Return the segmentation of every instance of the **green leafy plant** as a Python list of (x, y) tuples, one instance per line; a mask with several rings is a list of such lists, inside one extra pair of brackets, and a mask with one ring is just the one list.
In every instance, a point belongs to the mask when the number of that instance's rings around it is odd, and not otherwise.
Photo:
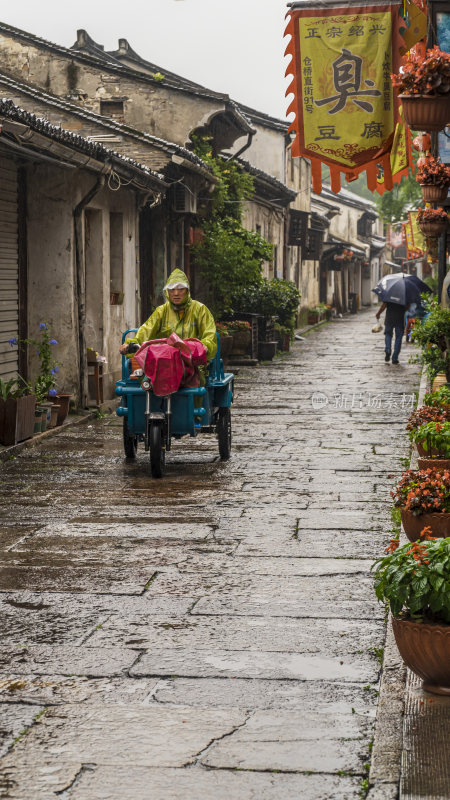
[(19, 375), (18, 378), (12, 378), (6, 381), (0, 378), (0, 399), (5, 401), (11, 398), (16, 399), (33, 393), (33, 387)]
[(214, 193), (205, 199), (210, 205), (208, 209), (208, 218), (203, 225), (201, 240), (192, 248), (192, 254), (196, 265), (207, 286), (208, 301), (215, 316), (220, 317), (233, 311), (233, 300), (237, 293), (246, 286), (258, 285), (262, 278), (262, 265), (264, 261), (272, 261), (274, 247), (257, 232), (249, 231), (242, 226), (243, 203), (254, 195), (254, 184), (252, 176), (236, 161), (227, 160), (212, 152), (211, 137), (196, 134), (192, 137), (194, 152), (207, 163), (216, 179)]
[(374, 562), (375, 593), (379, 601), (387, 603), (394, 617), (404, 617), (425, 622), (450, 623), (450, 538), (432, 538), (430, 528), (423, 528), (421, 541), (406, 544), (400, 547), (397, 540), (393, 540), (386, 550), (388, 554)]
[(415, 324), (412, 334), (412, 341), (420, 346), (421, 351), (416, 360), (425, 365), (429, 378), (433, 379), (438, 372), (445, 372), (448, 377), (450, 376), (450, 354), (448, 346), (450, 342), (450, 309), (442, 308), (437, 300), (433, 298), (424, 301), (428, 316)]
[(261, 314), (267, 317), (276, 317), (278, 323), (288, 329), (290, 336), (295, 329), (295, 319), (301, 294), (293, 282), (277, 278), (270, 280), (264, 278), (257, 283), (243, 288), (235, 294), (233, 300), (235, 307), (242, 311)]
[(438, 458), (450, 458), (450, 422), (442, 422), (432, 421), (417, 428), (413, 428), (409, 433), (410, 440), (422, 445), (427, 454), (434, 451), (434, 456)]
[(401, 93), (411, 95), (446, 95), (450, 90), (450, 54), (443, 51), (436, 46), (426, 52), (425, 58), (421, 54), (410, 51), (408, 59), (402, 66), (399, 73), (391, 75), (393, 86)]
[(426, 513), (450, 513), (450, 471), (432, 469), (414, 471), (410, 469), (403, 473), (397, 485), (396, 489), (391, 492), (395, 507), (410, 511), (416, 516)]
[(446, 409), (446, 406), (450, 406), (450, 386), (442, 386), (436, 391), (425, 394), (424, 401), (427, 406), (440, 407), (445, 408), (445, 413), (448, 413), (448, 409)]
[(60, 363), (53, 358), (53, 347), (58, 345), (52, 334), (52, 326), (48, 323), (42, 321), (39, 325), (40, 338), (36, 338), (32, 337), (24, 339), (18, 339), (14, 337), (9, 340), (11, 347), (17, 346), (30, 345), (34, 347), (38, 356), (40, 364), (40, 370), (34, 384), (34, 392), (38, 403), (44, 400), (48, 395), (53, 396), (57, 395), (56, 384), (57, 381), (56, 376), (59, 371)]

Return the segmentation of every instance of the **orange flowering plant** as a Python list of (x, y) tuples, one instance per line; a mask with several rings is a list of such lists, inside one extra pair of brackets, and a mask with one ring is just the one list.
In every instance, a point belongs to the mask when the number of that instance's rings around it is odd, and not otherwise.
[(450, 185), (450, 167), (447, 167), (440, 159), (429, 154), (418, 160), (418, 168), (416, 176), (416, 180), (421, 184), (426, 185), (436, 185), (441, 187)]
[(424, 528), (419, 541), (398, 546), (398, 541), (392, 540), (391, 545), (385, 550), (388, 554), (376, 560), (372, 567), (375, 579), (374, 587), (378, 600), (388, 604), (393, 615), (425, 622), (450, 623), (450, 538), (432, 538), (430, 528)]
[(401, 68), (399, 73), (391, 75), (393, 86), (401, 93), (409, 95), (438, 95), (447, 94), (450, 89), (450, 54), (443, 51), (436, 46), (426, 52), (425, 58), (419, 53), (411, 52), (407, 61)]
[(427, 208), (419, 207), (417, 211), (417, 220), (419, 223), (424, 222), (448, 222), (448, 214), (444, 209), (440, 208), (435, 209), (431, 208)]
[(450, 471), (444, 470), (429, 469), (416, 471), (409, 469), (403, 473), (395, 491), (391, 491), (395, 506), (408, 511), (412, 511), (414, 515), (418, 516), (425, 513), (450, 512)]
[(450, 422), (450, 408), (428, 405), (424, 405), (411, 413), (408, 419), (406, 427), (407, 431), (412, 431), (430, 422)]

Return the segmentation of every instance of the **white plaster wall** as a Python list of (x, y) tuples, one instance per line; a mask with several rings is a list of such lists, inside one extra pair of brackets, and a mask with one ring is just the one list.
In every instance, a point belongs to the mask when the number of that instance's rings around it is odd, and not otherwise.
[[(284, 133), (270, 128), (252, 123), (257, 132), (253, 138), (250, 148), (242, 154), (242, 158), (246, 160), (254, 166), (271, 175), (284, 183), (286, 182), (285, 169), (285, 140)], [(246, 138), (241, 138), (233, 145), (233, 152), (236, 152), (245, 144)]]
[[(282, 210), (273, 210), (253, 200), (246, 203), (243, 209), (243, 215), (242, 222), (245, 228), (252, 231), (257, 231), (260, 225), (260, 234), (272, 244), (277, 246), (277, 277), (283, 277), (283, 254), (284, 232), (284, 219)], [(263, 277), (270, 279), (275, 277), (274, 262), (263, 262)]]
[[(55, 349), (55, 358), (62, 363), (58, 380), (58, 389), (78, 393), (78, 311), (75, 299), (75, 265), (73, 209), (97, 180), (94, 174), (67, 171), (58, 167), (39, 165), (28, 168), (27, 215), (29, 294), (28, 324), (30, 337), (37, 335), (39, 322), (51, 322), (58, 345)], [(94, 246), (103, 266), (100, 281), (95, 283), (94, 291), (98, 291), (96, 319), (91, 317), (87, 330), (87, 344), (105, 355), (108, 362), (105, 368), (105, 398), (112, 397), (114, 381), (120, 376), (120, 358), (118, 351), (122, 330), (140, 325), (136, 310), (139, 275), (136, 263), (136, 195), (131, 189), (125, 189), (113, 193), (105, 187), (92, 201), (88, 208), (101, 213), (101, 224), (96, 231), (97, 241)], [(123, 256), (123, 278), (124, 300), (122, 305), (111, 306), (109, 301), (110, 289), (109, 264), (109, 211), (123, 214), (124, 233)], [(32, 375), (36, 375), (37, 361), (33, 353), (31, 360)], [(89, 306), (95, 309), (95, 296)]]

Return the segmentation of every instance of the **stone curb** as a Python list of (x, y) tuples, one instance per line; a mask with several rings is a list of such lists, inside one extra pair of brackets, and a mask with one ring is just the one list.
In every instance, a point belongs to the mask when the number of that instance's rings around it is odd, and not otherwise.
[[(391, 624), (391, 615), (389, 614), (387, 626), (379, 696), (372, 753), (367, 800), (397, 800), (399, 796), (403, 742), (403, 721), (405, 701), (407, 670), (398, 652)], [(420, 384), (417, 407), (421, 405), (427, 389), (427, 380), (425, 371), (423, 371)], [(415, 453), (411, 454), (410, 468), (417, 467), (417, 457)]]
[(119, 401), (113, 400), (105, 403), (91, 411), (87, 411), (72, 415), (70, 415), (62, 425), (49, 429), (42, 433), (36, 435), (31, 438), (7, 447), (0, 446), (0, 463), (6, 461), (12, 457), (14, 457), (23, 449), (32, 447), (41, 443), (46, 439), (66, 430), (66, 429), (86, 422), (96, 418), (98, 411), (113, 413)]

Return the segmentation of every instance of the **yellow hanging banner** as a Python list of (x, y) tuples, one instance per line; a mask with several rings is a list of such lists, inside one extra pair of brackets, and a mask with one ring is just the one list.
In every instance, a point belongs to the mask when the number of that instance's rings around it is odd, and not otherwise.
[(293, 8), (287, 31), (292, 37), (286, 52), (294, 57), (287, 70), (294, 75), (287, 93), (294, 92), (294, 99), (288, 110), (296, 112), (296, 118), (289, 128), (297, 133), (292, 150), (293, 155), (311, 158), (314, 190), (321, 192), (320, 161), (330, 165), (332, 188), (338, 192), (340, 187), (340, 172), (344, 172), (350, 181), (364, 169), (368, 170), (368, 185), (375, 190), (377, 181), (377, 162), (382, 162), (385, 173), (390, 176), (389, 156), (398, 119), (398, 101), (393, 92), (390, 74), (398, 69), (399, 58), (399, 5), (334, 8)]

